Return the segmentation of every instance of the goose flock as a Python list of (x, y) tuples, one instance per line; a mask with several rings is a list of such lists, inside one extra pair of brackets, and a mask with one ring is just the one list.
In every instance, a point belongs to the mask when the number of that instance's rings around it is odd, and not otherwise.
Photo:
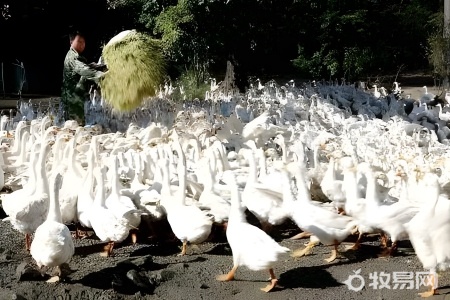
[[(221, 281), (233, 280), (238, 267), (244, 266), (251, 270), (270, 272), (270, 283), (261, 290), (269, 293), (278, 283), (272, 266), (289, 252), (294, 257), (308, 256), (318, 244), (332, 247), (328, 263), (337, 259), (342, 248), (338, 246), (350, 235), (357, 235), (357, 240), (352, 249), (357, 251), (366, 234), (380, 234), (381, 256), (395, 255), (398, 241), (410, 240), (423, 267), (433, 274), (447, 269), (450, 264), (450, 202), (448, 198), (450, 182), (450, 133), (447, 101), (425, 91), (420, 100), (404, 98), (397, 82), (389, 94), (381, 88), (372, 93), (344, 82), (311, 82), (296, 87), (294, 81), (280, 86), (273, 80), (250, 89), (244, 94), (224, 94), (215, 84), (204, 101), (186, 100), (179, 106), (170, 98), (172, 85), (131, 114), (114, 117), (104, 101), (94, 91), (92, 101), (86, 105), (87, 125), (82, 127), (73, 120), (61, 121), (56, 105), (36, 112), (28, 102), (21, 102), (15, 115), (4, 115), (1, 120), (0, 186), (11, 192), (1, 194), (1, 204), (12, 227), (24, 235), (25, 245), (39, 268), (59, 268), (59, 275), (48, 280), (54, 282), (64, 276), (61, 266), (69, 263), (75, 248), (73, 240), (93, 231), (100, 241), (108, 243), (101, 256), (112, 256), (115, 245), (123, 242), (130, 236), (133, 243), (139, 242), (139, 232), (145, 226), (155, 238), (162, 234), (161, 221), (167, 221), (173, 233), (183, 246), (180, 255), (187, 255), (189, 245), (205, 242), (216, 227), (224, 229), (233, 254), (233, 263), (229, 273), (216, 277)], [(278, 244), (271, 236), (275, 226), (291, 220), (299, 227), (300, 237), (310, 237), (308, 245), (293, 251)], [(245, 215), (247, 210), (261, 223), (258, 227), (247, 223)], [(434, 295), (437, 287), (432, 285), (423, 297)], [(66, 225), (77, 225), (72, 233)]]

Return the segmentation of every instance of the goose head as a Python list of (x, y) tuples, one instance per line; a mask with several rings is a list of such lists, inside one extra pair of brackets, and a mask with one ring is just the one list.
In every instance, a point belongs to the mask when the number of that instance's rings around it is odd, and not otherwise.
[(347, 156), (339, 159), (340, 167), (341, 165), (342, 170), (353, 170), (351, 169), (355, 168), (355, 164), (352, 158), (348, 156)]
[(65, 122), (63, 126), (63, 128), (67, 128), (72, 130), (76, 130), (79, 126), (78, 122), (75, 120), (69, 120), (65, 121)]

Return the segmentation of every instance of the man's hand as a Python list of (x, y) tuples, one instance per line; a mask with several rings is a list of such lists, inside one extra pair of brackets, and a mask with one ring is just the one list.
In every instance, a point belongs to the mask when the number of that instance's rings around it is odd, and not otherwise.
[(107, 71), (107, 66), (104, 64), (103, 64), (92, 63), (88, 64), (88, 66), (96, 70), (104, 72)]

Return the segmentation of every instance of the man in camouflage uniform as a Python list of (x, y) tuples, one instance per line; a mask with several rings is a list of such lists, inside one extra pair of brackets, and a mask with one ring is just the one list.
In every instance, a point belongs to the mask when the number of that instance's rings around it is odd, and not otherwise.
[(93, 82), (98, 83), (101, 78), (105, 73), (97, 69), (95, 64), (87, 64), (85, 59), (81, 54), (85, 48), (85, 38), (81, 33), (77, 32), (70, 35), (70, 44), (71, 46), (65, 58), (64, 64), (61, 103), (64, 113), (65, 120), (76, 120), (80, 125), (84, 125), (84, 109), (85, 101), (89, 100), (89, 87)]

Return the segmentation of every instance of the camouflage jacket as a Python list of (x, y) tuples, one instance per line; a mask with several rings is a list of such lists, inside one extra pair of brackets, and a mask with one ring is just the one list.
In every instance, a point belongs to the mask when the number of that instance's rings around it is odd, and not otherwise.
[(65, 58), (64, 63), (62, 88), (61, 101), (62, 108), (64, 112), (64, 117), (66, 120), (70, 119), (77, 120), (80, 124), (84, 124), (84, 103), (87, 99), (88, 101), (90, 84), (94, 82), (97, 83), (104, 74), (104, 73), (93, 68), (86, 63), (86, 59), (77, 53), (74, 49), (70, 48)]

